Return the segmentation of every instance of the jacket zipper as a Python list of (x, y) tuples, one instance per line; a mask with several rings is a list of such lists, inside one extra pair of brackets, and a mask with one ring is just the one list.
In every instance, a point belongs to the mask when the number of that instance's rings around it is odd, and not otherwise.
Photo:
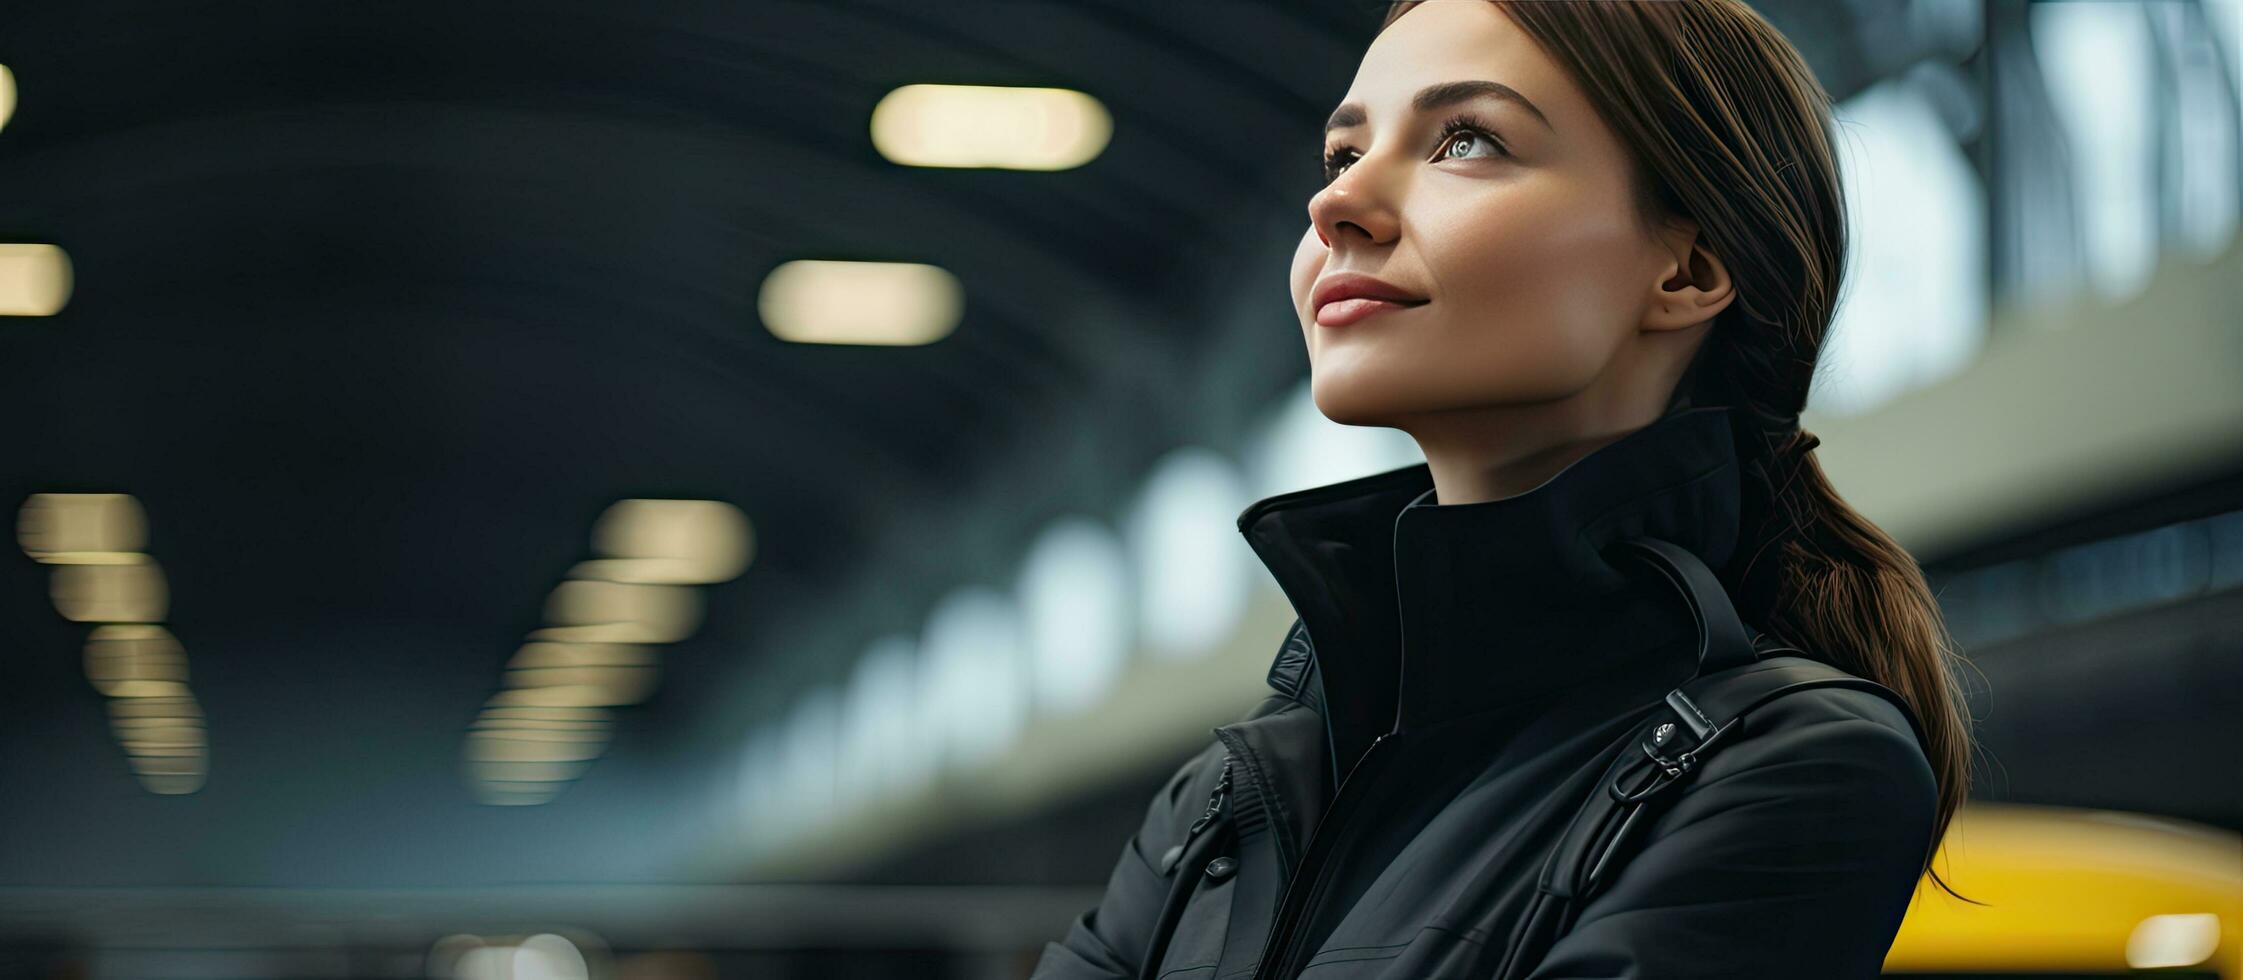
[[(1361, 799), (1405, 734), (1398, 730), (1378, 736), (1342, 779), (1331, 804), (1320, 819), (1303, 856), (1290, 877), (1261, 956), (1250, 980), (1290, 980), (1298, 971), (1297, 931), (1300, 924), (1318, 911), (1330, 865), (1329, 858), (1354, 815), (1356, 801)], [(1251, 508), (1239, 521), (1244, 530), (1262, 508)], [(1400, 575), (1393, 580), (1397, 609), (1402, 604)], [(1360, 478), (1359, 482), (1373, 482), (1391, 474)], [(1399, 538), (1399, 516), (1389, 538)], [(1397, 635), (1397, 650), (1406, 637)], [(1313, 491), (1299, 491), (1294, 495), (1304, 495)]]
[(1401, 732), (1391, 732), (1377, 737), (1343, 780), (1287, 886), (1253, 977), (1262, 980), (1291, 977), (1297, 972), (1298, 951), (1294, 949), (1297, 927), (1318, 909), (1331, 863), (1327, 859), (1335, 848), (1379, 771), (1403, 736)]

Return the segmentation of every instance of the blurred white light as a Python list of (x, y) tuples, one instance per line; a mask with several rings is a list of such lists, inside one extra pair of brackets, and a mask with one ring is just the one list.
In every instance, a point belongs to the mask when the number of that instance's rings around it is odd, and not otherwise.
[(1122, 673), (1132, 641), (1133, 607), (1127, 555), (1118, 538), (1101, 524), (1086, 517), (1072, 516), (1056, 520), (1042, 532), (1025, 560), (1017, 588), (1031, 656), (1033, 697), (1038, 710), (1064, 715), (1080, 710), (1099, 700)]
[(788, 716), (784, 731), (784, 783), (789, 821), (798, 820), (814, 824), (830, 818), (835, 812), (837, 784), (835, 770), (840, 733), (838, 695), (830, 685), (819, 685), (804, 694)]
[(478, 946), (462, 951), (454, 961), (449, 976), (457, 980), (513, 980), (513, 969), (516, 947), (509, 945)]
[(483, 946), (480, 937), (468, 934), (455, 934), (443, 937), (432, 944), (426, 958), (426, 971), (433, 980), (447, 980), (458, 976), (458, 962), (466, 952)]
[(2108, 303), (2130, 297), (2145, 287), (2158, 260), (2157, 217), (2154, 184), (2156, 142), (2151, 127), (2158, 114), (2154, 102), (2151, 39), (2142, 4), (2036, 3), (2026, 7), (2039, 65), (2070, 148), (2075, 200), (2082, 222), (2093, 291)]
[(2234, 89), (2236, 99), (2243, 103), (2243, 0), (2204, 0), (2205, 14), (2224, 57), (2227, 77)]
[(13, 73), (4, 65), (0, 65), (0, 130), (4, 128), (11, 118), (17, 101), (17, 89)]
[(776, 723), (767, 723), (753, 728), (743, 745), (730, 821), (739, 826), (742, 837), (753, 849), (782, 840), (792, 826), (785, 811), (785, 746)]
[(1967, 365), (1984, 344), (1989, 301), (1985, 272), (1985, 193), (1938, 113), (1921, 89), (1902, 80), (1887, 80), (1836, 106), (1838, 145), (1849, 217), (1847, 269), (1823, 359), (1830, 365), (1816, 377), (1809, 403), (1817, 410), (1842, 416), (1863, 413), (1905, 392), (1945, 378)]
[(1150, 652), (1161, 657), (1193, 657), (1207, 653), (1232, 633), (1243, 615), (1251, 583), (1247, 563), (1252, 553), (1237, 531), (1236, 517), (1250, 500), (1242, 478), (1227, 459), (1205, 448), (1187, 447), (1170, 452), (1157, 462), (1144, 486), (1129, 523), (1130, 548), (1137, 576), (1139, 632)]
[(2151, 969), (2194, 966), (2208, 960), (2220, 945), (2221, 933), (2218, 915), (2210, 913), (2153, 915), (2142, 920), (2132, 932), (2127, 943), (2126, 954), (2129, 967), (2136, 969)]
[[(2174, 76), (2172, 94), (2174, 119), (2167, 163), (2174, 193), (2185, 205), (2175, 215), (2179, 240), (2200, 260), (2208, 260), (2224, 250), (2236, 233), (2243, 204), (2243, 183), (2234, 178), (2243, 162), (2238, 156), (2238, 137), (2243, 121), (2234, 108), (2243, 95), (2243, 82), (2233, 78), (2243, 67), (2243, 52), (2235, 49), (2237, 22), (2243, 21), (2243, 6), (2213, 2), (2196, 9), (2184, 4), (2148, 4), (2145, 13), (2163, 22), (2173, 55), (2164, 65)], [(2197, 30), (2191, 14), (2206, 17), (2214, 30)], [(2223, 25), (2231, 54), (2222, 55)]]
[(969, 586), (950, 592), (930, 614), (922, 638), (922, 716), (932, 723), (926, 733), (942, 742), (944, 764), (971, 765), (984, 762), (1008, 746), (1027, 723), (1030, 690), (1020, 618), (1009, 598), (987, 587)]
[(781, 264), (764, 279), (758, 299), (758, 313), (769, 332), (783, 340), (808, 344), (925, 345), (951, 334), (962, 317), (965, 291), (954, 275), (938, 266), (919, 263), (799, 260)]
[[(1250, 465), (1251, 493), (1258, 498), (1291, 491), (1312, 488), (1422, 463), (1423, 455), (1408, 433), (1390, 427), (1344, 425), (1328, 419), (1315, 404), (1311, 379), (1304, 379), (1271, 408), (1246, 456)], [(1234, 513), (1232, 536), (1237, 536)]]
[(925, 736), (914, 727), (918, 693), (913, 678), (917, 651), (908, 636), (888, 635), (874, 641), (860, 656), (852, 672), (842, 708), (842, 736), (838, 794), (844, 805), (854, 805), (905, 791), (927, 774), (930, 760)]
[(513, 959), (512, 980), (588, 980), (588, 970), (584, 957), (575, 945), (564, 937), (553, 934), (532, 935), (521, 942)]
[(64, 249), (48, 244), (0, 244), (0, 316), (49, 316), (58, 312), (67, 304), (73, 289), (73, 266)]
[(1051, 171), (1078, 167), (1099, 155), (1111, 140), (1112, 118), (1100, 101), (1082, 92), (1057, 88), (916, 84), (893, 89), (875, 106), (870, 119), (871, 138), (878, 151), (890, 161), (910, 166)]

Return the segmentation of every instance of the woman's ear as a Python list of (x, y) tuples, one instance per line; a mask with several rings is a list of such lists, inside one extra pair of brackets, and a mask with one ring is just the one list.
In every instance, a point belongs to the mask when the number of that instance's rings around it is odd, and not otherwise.
[(1671, 257), (1653, 288), (1653, 295), (1642, 327), (1648, 330), (1672, 330), (1689, 328), (1711, 320), (1734, 300), (1733, 284), (1725, 264), (1706, 247), (1694, 222), (1677, 221), (1661, 236), (1664, 253)]

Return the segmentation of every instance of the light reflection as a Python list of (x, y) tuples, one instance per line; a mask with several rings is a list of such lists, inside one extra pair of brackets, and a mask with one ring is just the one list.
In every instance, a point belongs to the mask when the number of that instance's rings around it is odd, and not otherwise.
[(68, 303), (73, 287), (73, 268), (67, 253), (57, 246), (46, 244), (0, 244), (0, 315), (40, 317), (55, 315)]

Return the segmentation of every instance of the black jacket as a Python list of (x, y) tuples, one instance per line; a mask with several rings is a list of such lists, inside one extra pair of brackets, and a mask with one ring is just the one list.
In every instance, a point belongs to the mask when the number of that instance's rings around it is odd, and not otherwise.
[[(1705, 407), (1679, 411), (1591, 453), (1528, 493), (1485, 503), (1435, 505), (1424, 464), (1257, 501), (1238, 524), (1299, 615), (1267, 674), (1273, 693), (1173, 774), (1120, 854), (1101, 901), (1044, 950), (1034, 980), (1141, 977), (1166, 980), (1492, 977), (1534, 897), (1542, 860), (1606, 769), (1697, 667), (1697, 629), (1675, 596), (1608, 562), (1609, 546), (1637, 535), (1665, 539), (1721, 570), (1738, 547), (1741, 475), (1730, 409)], [(1516, 975), (1538, 978), (1875, 977), (1921, 875), (1936, 811), (1936, 780), (1906, 714), (1865, 690), (1821, 688), (1785, 696), (1754, 712), (1645, 830), (1642, 843), (1546, 954)], [(1219, 810), (1225, 832), (1194, 845), (1192, 866), (1170, 867), (1204, 813)]]

